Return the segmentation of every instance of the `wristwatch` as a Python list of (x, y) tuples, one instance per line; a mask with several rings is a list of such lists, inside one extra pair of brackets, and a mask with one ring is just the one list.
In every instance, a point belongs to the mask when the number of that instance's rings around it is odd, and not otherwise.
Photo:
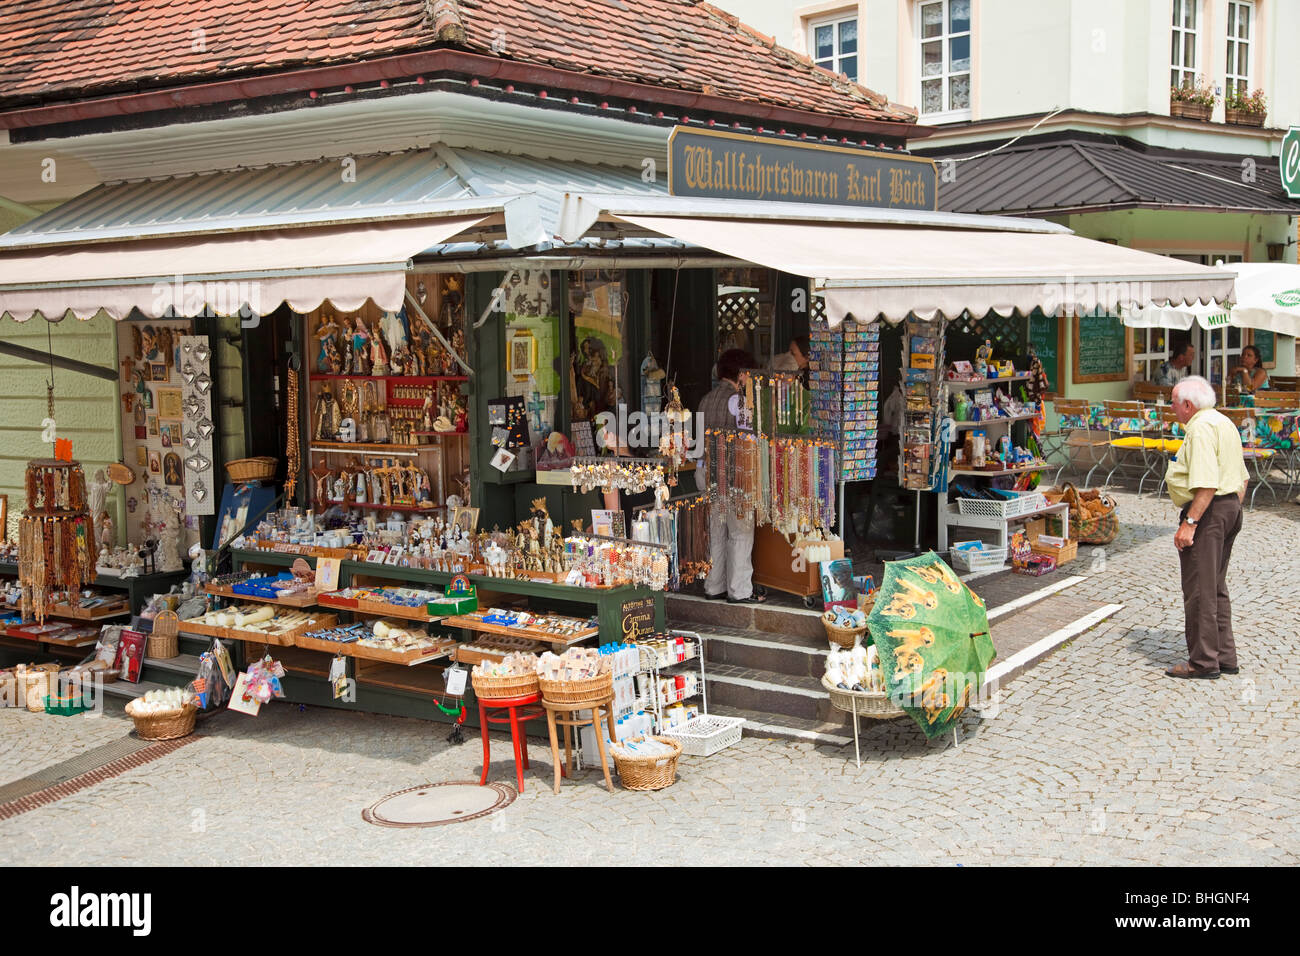
[(1193, 526), (1193, 527), (1197, 525), (1199, 519), (1194, 519), (1189, 516), (1187, 516), (1183, 519), (1186, 524)]

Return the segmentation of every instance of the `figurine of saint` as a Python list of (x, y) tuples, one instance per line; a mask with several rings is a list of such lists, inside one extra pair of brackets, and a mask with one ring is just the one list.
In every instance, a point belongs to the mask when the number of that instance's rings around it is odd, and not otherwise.
[(975, 369), (978, 376), (982, 378), (987, 377), (988, 367), (993, 353), (993, 349), (990, 340), (985, 339), (983, 344), (976, 349), (975, 356)]
[(377, 331), (370, 335), (370, 341), (371, 375), (380, 376), (388, 375), (388, 354), (386, 350), (382, 335)]
[(359, 315), (354, 318), (354, 325), (351, 338), (352, 364), (352, 372), (359, 375), (370, 375), (369, 343), (371, 335), (363, 319)]
[[(322, 315), (320, 324), (317, 330), (316, 334), (320, 343), (320, 350), (317, 363), (318, 371), (324, 374), (338, 374), (330, 367), (329, 344), (333, 342), (336, 333), (340, 327), (328, 316)], [(335, 346), (335, 353), (337, 356), (337, 350)]]
[(318, 440), (334, 440), (338, 432), (340, 421), (339, 405), (327, 383), (323, 387), (317, 402), (315, 413), (317, 423), (314, 437)]

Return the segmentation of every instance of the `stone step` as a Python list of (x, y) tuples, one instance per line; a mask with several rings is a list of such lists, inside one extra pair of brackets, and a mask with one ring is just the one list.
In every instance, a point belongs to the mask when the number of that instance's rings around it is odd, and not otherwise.
[(144, 676), (180, 686), (195, 678), (199, 664), (199, 655), (182, 653), (172, 658), (165, 659), (145, 658), (144, 665)]
[(819, 679), (825, 668), (825, 660), (829, 647), (824, 635), (817, 644), (770, 633), (736, 628), (711, 627), (697, 632), (704, 641), (706, 670), (716, 664), (732, 665), (801, 677), (815, 677)]
[(798, 608), (745, 604), (730, 604), (725, 601), (715, 601), (691, 594), (667, 594), (666, 599), (666, 613), (669, 618), (693, 629), (721, 627), (760, 631), (801, 639), (825, 641), (824, 630), (820, 620), (820, 612)]
[(829, 721), (800, 718), (760, 711), (746, 710), (724, 705), (710, 706), (710, 712), (721, 716), (738, 717), (745, 720), (742, 730), (743, 735), (763, 739), (773, 739), (799, 741), (835, 746), (852, 745), (853, 740), (851, 724), (837, 720), (840, 712), (836, 711), (836, 718)]
[(724, 664), (706, 665), (709, 706), (722, 705), (744, 710), (778, 714), (786, 716), (825, 721), (837, 719), (837, 712), (830, 705), (829, 696), (821, 685), (819, 677), (802, 677), (766, 670)]

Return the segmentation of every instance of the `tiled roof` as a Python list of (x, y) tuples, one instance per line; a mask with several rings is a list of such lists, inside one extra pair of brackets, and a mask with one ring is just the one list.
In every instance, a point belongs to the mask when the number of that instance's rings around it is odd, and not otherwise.
[(677, 0), (463, 0), (459, 4), (435, 3), (440, 26), (457, 10), (465, 29), (465, 42), (440, 43), (422, 0), (162, 0), (8, 0), (0, 9), (0, 101), (66, 100), (127, 90), (166, 87), (229, 77), (343, 63), (450, 45), (475, 53), (641, 83), (863, 120), (915, 121), (914, 113), (819, 67), (707, 3)]
[(1053, 133), (1048, 137), (1028, 138), (997, 152), (964, 162), (960, 156), (988, 153), (990, 143), (932, 154), (941, 167), (946, 160), (957, 160), (954, 177), (941, 183), (937, 199), (940, 210), (964, 213), (1043, 216), (1058, 212), (1115, 208), (1165, 208), (1216, 211), (1242, 211), (1294, 215), (1300, 214), (1300, 202), (1287, 199), (1281, 187), (1276, 158), (1255, 157), (1255, 179), (1243, 182), (1241, 160), (1238, 156), (1213, 157), (1197, 152), (1147, 148), (1124, 138), (1095, 139), (1079, 133), (1064, 139)]

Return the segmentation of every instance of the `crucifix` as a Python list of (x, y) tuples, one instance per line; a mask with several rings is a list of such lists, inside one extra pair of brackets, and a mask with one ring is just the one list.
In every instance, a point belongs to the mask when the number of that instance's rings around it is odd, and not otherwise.
[(526, 406), (532, 417), (531, 425), (533, 430), (536, 435), (540, 436), (542, 429), (542, 423), (541, 414), (545, 407), (545, 403), (541, 398), (540, 393), (535, 387), (530, 393)]

